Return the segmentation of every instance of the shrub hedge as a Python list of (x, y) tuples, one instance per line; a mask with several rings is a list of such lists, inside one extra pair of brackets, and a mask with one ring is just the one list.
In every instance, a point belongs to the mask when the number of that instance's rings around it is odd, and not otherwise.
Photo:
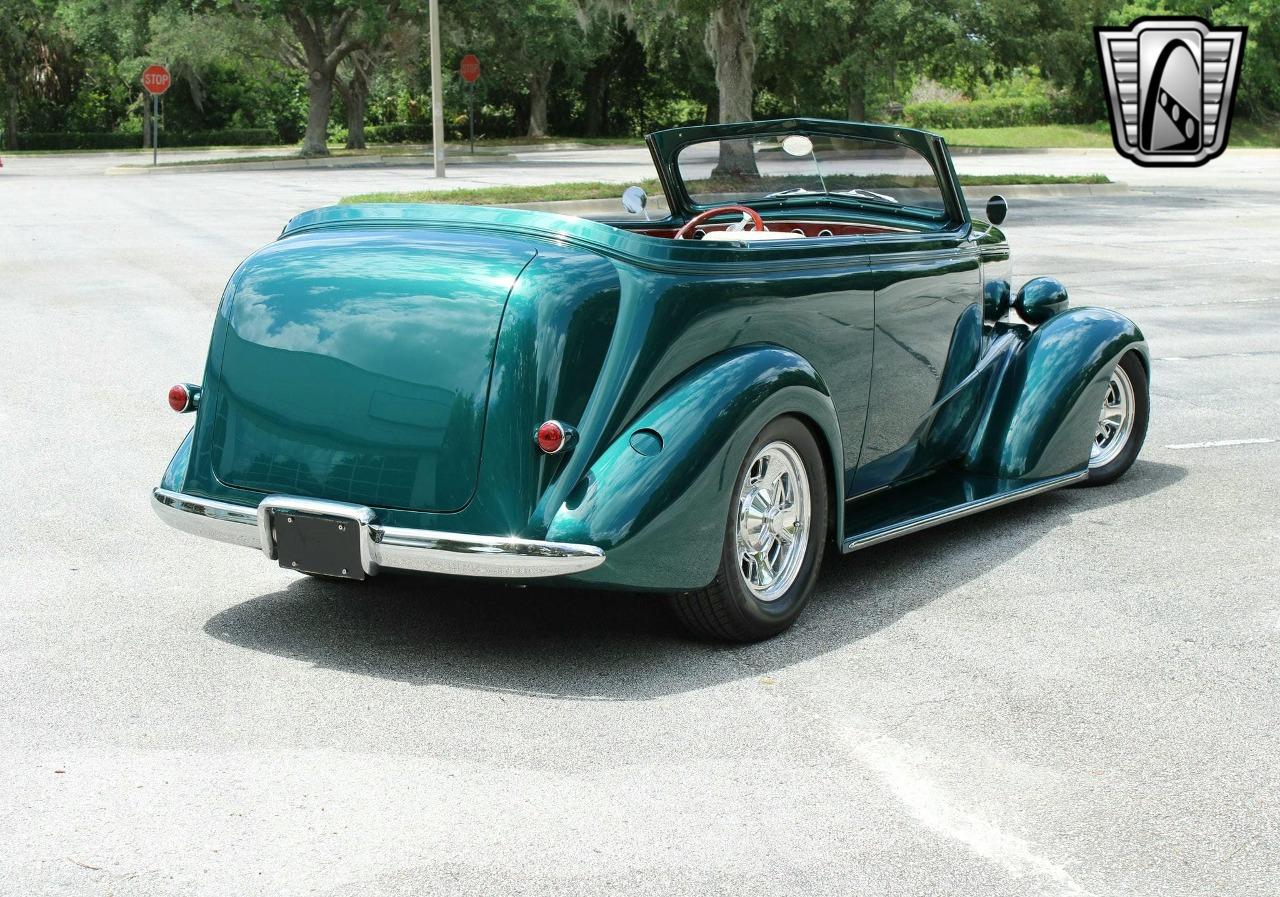
[(959, 103), (927, 102), (905, 106), (902, 119), (910, 126), (927, 129), (1003, 127), (1012, 126), (1071, 123), (1077, 120), (1079, 112), (1067, 102), (1040, 97), (988, 99)]
[[(142, 147), (142, 135), (138, 133), (98, 132), (25, 132), (18, 135), (19, 149), (31, 150), (114, 149), (137, 149)], [(160, 145), (162, 149), (166, 147), (234, 145), (273, 145), (281, 142), (273, 129), (236, 129), (179, 133), (166, 132), (162, 129), (160, 135)]]
[[(260, 128), (258, 129), (231, 129), (204, 131), (194, 131), (177, 135), (181, 142), (171, 140), (171, 145), (182, 146), (207, 146), (276, 145), (284, 142), (273, 129)], [(165, 146), (165, 135), (162, 130), (160, 137), (160, 146)]]
[(364, 132), (366, 143), (415, 143), (431, 141), (431, 123), (395, 123), (379, 125), (366, 125)]
[(18, 149), (31, 150), (105, 149), (139, 148), (142, 144), (141, 134), (118, 133), (114, 132), (18, 132)]

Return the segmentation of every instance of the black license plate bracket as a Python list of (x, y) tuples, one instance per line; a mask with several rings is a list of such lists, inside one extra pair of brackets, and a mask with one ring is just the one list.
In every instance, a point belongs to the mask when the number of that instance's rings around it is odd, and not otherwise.
[(333, 577), (363, 580), (366, 576), (361, 561), (361, 535), (359, 521), (348, 518), (274, 511), (272, 525), (279, 565), (287, 569)]

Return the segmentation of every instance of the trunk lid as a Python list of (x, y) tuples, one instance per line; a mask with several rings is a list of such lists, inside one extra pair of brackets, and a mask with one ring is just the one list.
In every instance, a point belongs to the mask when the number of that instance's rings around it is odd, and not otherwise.
[(243, 265), (230, 284), (212, 443), (213, 470), (222, 483), (266, 493), (281, 492), (405, 510), (447, 512), (463, 509), (476, 489), (496, 340), (507, 298), (519, 274), (537, 252), (527, 241), (476, 232), (449, 232), (418, 227), (376, 226), (319, 229), (294, 233), (259, 252)]

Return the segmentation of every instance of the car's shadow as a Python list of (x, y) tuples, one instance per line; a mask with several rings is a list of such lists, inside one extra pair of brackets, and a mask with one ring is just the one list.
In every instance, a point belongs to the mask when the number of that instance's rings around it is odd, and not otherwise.
[(1186, 475), (1184, 467), (1140, 461), (1123, 480), (1107, 488), (1061, 490), (846, 556), (830, 552), (814, 598), (794, 630), (762, 644), (742, 646), (707, 644), (681, 635), (659, 596), (562, 588), (513, 588), (398, 577), (351, 584), (302, 578), (283, 590), (266, 594), (220, 612), (205, 624), (207, 634), (229, 643), (348, 672), (420, 684), (436, 684), (579, 699), (642, 700), (774, 671), (857, 641), (1017, 556), (1048, 537), (1072, 515), (1129, 501), (1170, 486)]

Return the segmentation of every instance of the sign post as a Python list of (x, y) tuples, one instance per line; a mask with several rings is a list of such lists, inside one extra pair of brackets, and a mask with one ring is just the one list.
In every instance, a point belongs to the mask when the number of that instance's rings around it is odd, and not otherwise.
[(478, 59), (473, 53), (464, 55), (460, 63), (459, 73), (468, 86), (468, 105), (469, 121), (470, 153), (474, 154), (475, 131), (474, 126), (474, 97), (475, 83), (480, 75), (480, 64)]
[(159, 97), (167, 91), (171, 82), (170, 72), (165, 65), (153, 64), (145, 69), (142, 76), (142, 84), (145, 90), (151, 95), (152, 107), (151, 123), (152, 127), (151, 139), (153, 150), (153, 165), (158, 163)]
[(439, 18), (439, 0), (429, 0), (428, 6), (430, 31), (429, 37), (430, 51), (430, 69), (432, 112), (432, 139), (435, 177), (443, 179), (446, 175), (446, 152), (443, 122), (443, 106), (440, 57), (441, 53), (441, 24)]

